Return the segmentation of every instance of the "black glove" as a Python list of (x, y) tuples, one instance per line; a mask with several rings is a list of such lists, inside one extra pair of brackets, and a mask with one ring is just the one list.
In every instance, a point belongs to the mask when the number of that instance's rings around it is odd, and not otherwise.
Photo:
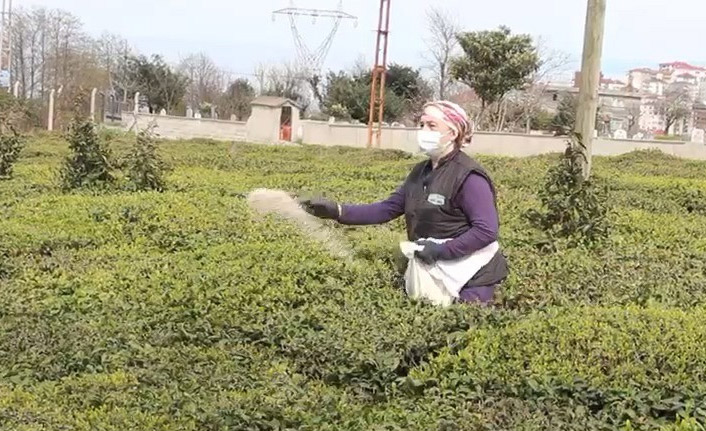
[(435, 263), (440, 258), (443, 249), (442, 245), (431, 241), (425, 240), (420, 240), (415, 243), (425, 247), (420, 251), (415, 251), (415, 256), (427, 265), (431, 265)]
[(324, 219), (332, 219), (336, 220), (340, 217), (338, 205), (336, 202), (322, 198), (313, 198), (309, 199), (301, 200), (300, 203), (306, 212), (315, 216), (316, 217)]

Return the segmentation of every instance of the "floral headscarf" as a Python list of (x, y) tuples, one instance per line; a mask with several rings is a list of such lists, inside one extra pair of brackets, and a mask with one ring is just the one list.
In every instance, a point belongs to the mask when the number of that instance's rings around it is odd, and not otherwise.
[(436, 108), (431, 110), (434, 118), (443, 122), (452, 129), (457, 132), (457, 136), (456, 142), (459, 147), (465, 147), (470, 143), (473, 132), (473, 123), (468, 117), (466, 111), (457, 104), (446, 100), (430, 102), (424, 105), (424, 110), (429, 107)]

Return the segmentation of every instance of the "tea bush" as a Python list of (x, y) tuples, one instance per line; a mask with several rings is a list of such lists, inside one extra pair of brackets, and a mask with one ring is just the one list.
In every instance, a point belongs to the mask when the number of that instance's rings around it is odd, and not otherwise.
[[(557, 155), (520, 159), (479, 157), (497, 182), (502, 223), (502, 241), (513, 271), (490, 308), (456, 305), (444, 310), (404, 297), (395, 250), (405, 230), (401, 219), (384, 226), (357, 228), (331, 224), (349, 240), (357, 255), (354, 262), (336, 260), (310, 239), (272, 215), (260, 221), (246, 206), (245, 195), (256, 187), (282, 188), (296, 194), (321, 193), (346, 202), (368, 202), (388, 196), (418, 159), (400, 152), (307, 146), (285, 148), (198, 140), (156, 143), (174, 168), (164, 173), (165, 191), (132, 192), (120, 186), (97, 194), (86, 188), (65, 195), (52, 174), (69, 152), (67, 143), (54, 134), (32, 137), (11, 179), (0, 184), (0, 429), (15, 430), (428, 430), (701, 430), (706, 418), (704, 328), (706, 289), (706, 217), (696, 206), (706, 189), (706, 163), (680, 160), (649, 151), (595, 160), (595, 172), (610, 185), (610, 234), (598, 247), (557, 247), (550, 253), (536, 248), (534, 229), (523, 215), (541, 204), (537, 193)], [(118, 160), (130, 151), (134, 138), (108, 135)], [(118, 177), (127, 165), (112, 163)]]

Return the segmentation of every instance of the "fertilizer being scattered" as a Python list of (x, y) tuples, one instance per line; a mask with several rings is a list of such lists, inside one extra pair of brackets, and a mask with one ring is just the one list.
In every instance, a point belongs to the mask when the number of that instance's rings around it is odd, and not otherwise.
[(248, 204), (254, 211), (262, 216), (273, 213), (291, 222), (306, 235), (318, 242), (330, 253), (334, 256), (347, 259), (353, 259), (353, 251), (346, 243), (345, 239), (333, 229), (327, 226), (319, 219), (307, 213), (293, 197), (283, 190), (261, 189), (254, 190), (248, 194), (247, 199)]

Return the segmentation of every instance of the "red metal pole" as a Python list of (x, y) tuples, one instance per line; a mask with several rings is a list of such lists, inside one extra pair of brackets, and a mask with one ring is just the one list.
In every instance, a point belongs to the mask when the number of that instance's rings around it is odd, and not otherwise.
[[(390, 0), (380, 0), (380, 6), (378, 28), (377, 32), (375, 54), (375, 61), (372, 72), (369, 113), (368, 134), (368, 147), (372, 147), (373, 135), (373, 125), (376, 121), (375, 114), (377, 110), (378, 115), (376, 135), (379, 147), (381, 132), (381, 124), (383, 116), (384, 106), (385, 81), (387, 52), (387, 39), (389, 23)], [(380, 65), (380, 45), (383, 38), (383, 60)], [(383, 19), (386, 12), (388, 17)]]

